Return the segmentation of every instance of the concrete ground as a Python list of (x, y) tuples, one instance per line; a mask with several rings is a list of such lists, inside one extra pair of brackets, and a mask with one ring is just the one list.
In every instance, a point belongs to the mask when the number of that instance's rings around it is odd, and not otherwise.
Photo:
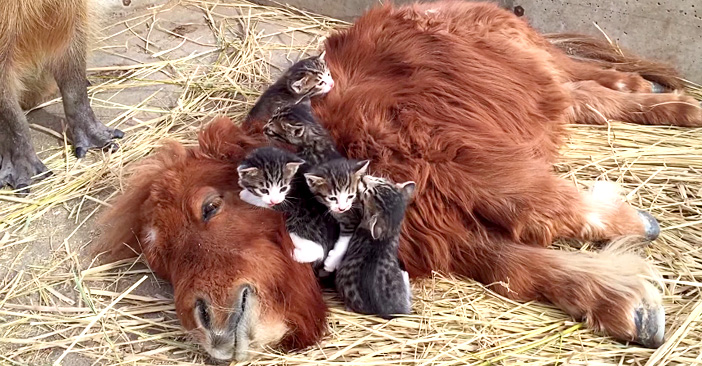
[[(702, 0), (661, 1), (657, 0), (614, 1), (590, 0), (487, 0), (494, 2), (527, 18), (534, 27), (543, 32), (575, 32), (599, 36), (603, 35), (599, 28), (622, 47), (628, 49), (648, 58), (671, 63), (677, 66), (682, 74), (691, 81), (702, 83), (702, 10)], [(342, 1), (308, 0), (285, 0), (280, 2), (341, 19), (350, 20), (358, 16), (364, 9), (384, 1), (380, 0), (346, 0)], [(394, 0), (395, 4), (411, 3), (415, 0)], [(273, 0), (255, 0), (255, 2), (270, 4), (277, 2)]]

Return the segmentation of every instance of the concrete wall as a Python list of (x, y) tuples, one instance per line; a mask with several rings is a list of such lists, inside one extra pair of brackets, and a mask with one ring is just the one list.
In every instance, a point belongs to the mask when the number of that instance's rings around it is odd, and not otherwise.
[[(619, 42), (620, 46), (652, 59), (668, 62), (678, 67), (682, 74), (690, 80), (702, 83), (702, 0), (495, 0), (504, 8), (514, 9), (519, 6), (524, 12), (524, 16), (538, 29), (544, 32), (576, 32), (595, 35), (601, 35), (593, 23), (597, 23), (611, 39)], [(350, 21), (369, 7), (379, 3), (379, 0), (279, 0), (296, 7)], [(414, 2), (411, 0), (394, 0), (396, 4)], [(270, 0), (253, 0), (257, 2), (270, 4)]]

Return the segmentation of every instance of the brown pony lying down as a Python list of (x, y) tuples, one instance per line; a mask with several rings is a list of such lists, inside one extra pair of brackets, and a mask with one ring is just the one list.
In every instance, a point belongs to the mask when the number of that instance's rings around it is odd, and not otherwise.
[[(551, 168), (564, 136), (566, 122), (604, 123), (606, 117), (651, 124), (702, 125), (702, 111), (691, 97), (678, 93), (650, 93), (678, 88), (680, 83), (663, 66), (606, 51), (589, 38), (553, 36), (554, 43), (594, 59), (575, 61), (515, 16), (490, 4), (451, 2), (398, 7), (384, 6), (369, 11), (349, 29), (338, 32), (326, 40), (326, 58), (337, 86), (313, 108), (349, 158), (371, 158), (374, 174), (386, 175), (397, 181), (415, 180), (418, 191), (405, 220), (400, 255), (412, 277), (425, 277), (433, 271), (463, 275), (486, 283), (508, 283), (490, 288), (514, 300), (551, 302), (590, 327), (624, 341), (634, 341), (655, 348), (663, 342), (664, 315), (659, 292), (640, 275), (656, 276), (645, 261), (614, 247), (598, 253), (571, 253), (546, 248), (554, 239), (609, 240), (622, 235), (658, 236), (656, 221), (619, 200), (604, 184), (590, 193), (579, 192), (572, 184), (555, 176)], [(126, 253), (124, 243), (143, 253), (155, 273), (173, 283), (177, 312), (182, 323), (215, 359), (246, 359), (248, 350), (263, 345), (278, 345), (287, 350), (313, 345), (324, 334), (326, 309), (311, 269), (290, 259), (291, 244), (277, 213), (254, 208), (238, 200), (236, 166), (247, 151), (264, 143), (259, 123), (253, 122), (245, 132), (226, 119), (218, 119), (202, 131), (199, 148), (187, 149), (172, 143), (139, 167), (129, 189), (106, 215), (102, 245), (117, 255)], [(603, 67), (625, 57), (626, 73)], [(641, 70), (655, 85), (640, 77), (634, 65), (643, 65)]]

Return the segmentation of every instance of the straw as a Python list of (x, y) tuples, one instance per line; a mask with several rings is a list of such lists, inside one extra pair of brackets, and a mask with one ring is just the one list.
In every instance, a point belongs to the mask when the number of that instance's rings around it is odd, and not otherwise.
[[(268, 7), (237, 0), (226, 1), (186, 0), (153, 7), (105, 27), (95, 52), (107, 54), (120, 62), (89, 69), (92, 104), (105, 123), (128, 132), (117, 153), (90, 152), (88, 159), (75, 160), (63, 134), (46, 134), (57, 141), (38, 153), (55, 175), (33, 185), (31, 195), (19, 198), (8, 191), (0, 191), (0, 277), (0, 364), (17, 365), (72, 364), (127, 365), (196, 365), (206, 362), (206, 354), (180, 329), (169, 285), (155, 278), (140, 258), (96, 266), (81, 254), (96, 216), (122, 188), (125, 168), (148, 155), (167, 137), (194, 146), (196, 133), (211, 117), (222, 113), (239, 120), (268, 83), (285, 67), (304, 53), (314, 53), (325, 34), (348, 24), (289, 7)], [(662, 236), (643, 251), (663, 275), (668, 341), (657, 351), (626, 345), (593, 332), (552, 306), (533, 302), (524, 304), (505, 299), (477, 282), (440, 273), (413, 283), (413, 314), (389, 321), (345, 312), (334, 294), (324, 294), (331, 308), (328, 336), (311, 349), (286, 354), (270, 349), (253, 350), (254, 365), (598, 365), (702, 365), (702, 168), (702, 130), (610, 122), (604, 126), (572, 126), (555, 172), (584, 189), (594, 181), (605, 179), (621, 183), (631, 205), (651, 211), (661, 222)], [(36, 230), (57, 213), (71, 223), (66, 235), (52, 239), (51, 252), (42, 258), (25, 258), (43, 239)], [(178, 24), (183, 9), (197, 16), (199, 27), (210, 30), (207, 38), (188, 32), (189, 24)], [(562, 250), (593, 250), (595, 243), (555, 243)], [(124, 97), (137, 91), (145, 96), (138, 103), (126, 103)], [(702, 99), (702, 87), (690, 83), (690, 93)], [(141, 53), (125, 55), (125, 47), (138, 47)], [(60, 106), (60, 100), (50, 100), (43, 107)]]

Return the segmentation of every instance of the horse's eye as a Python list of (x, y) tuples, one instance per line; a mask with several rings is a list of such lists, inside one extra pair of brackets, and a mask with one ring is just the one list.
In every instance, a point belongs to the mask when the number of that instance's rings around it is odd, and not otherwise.
[(218, 197), (213, 200), (204, 203), (202, 209), (202, 220), (205, 222), (209, 221), (219, 211), (221, 207), (223, 202), (221, 197)]

